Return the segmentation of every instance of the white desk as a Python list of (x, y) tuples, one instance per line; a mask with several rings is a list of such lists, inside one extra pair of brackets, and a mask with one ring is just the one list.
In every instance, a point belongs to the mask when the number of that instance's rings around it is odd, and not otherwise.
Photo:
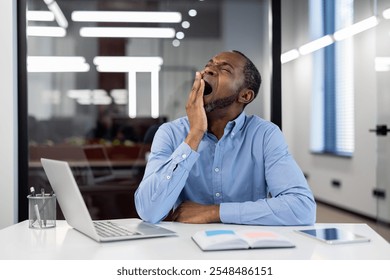
[(273, 230), (283, 234), (296, 244), (296, 248), (276, 249), (267, 249), (224, 251), (202, 252), (196, 244), (191, 240), (191, 236), (198, 230), (209, 229), (225, 229), (250, 228), (248, 226), (217, 224), (203, 224), (199, 225), (164, 222), (159, 225), (177, 232), (179, 236), (106, 243), (98, 243), (73, 229), (64, 221), (57, 221), (57, 227), (52, 229), (28, 229), (28, 222), (25, 221), (0, 230), (0, 259), (7, 260), (34, 259), (53, 259), (62, 260), (71, 259), (78, 260), (82, 259), (93, 260), (103, 259), (122, 260), (136, 259), (141, 260), (203, 260), (212, 259), (216, 260), (231, 259), (237, 259), (294, 260), (323, 259), (338, 260), (342, 259), (353, 260), (365, 259), (384, 260), (390, 260), (390, 244), (373, 230), (365, 224), (316, 224), (316, 227), (325, 227), (336, 226), (371, 238), (371, 242), (339, 245), (328, 245), (319, 241), (300, 235), (292, 230), (306, 227), (261, 227), (265, 230)]

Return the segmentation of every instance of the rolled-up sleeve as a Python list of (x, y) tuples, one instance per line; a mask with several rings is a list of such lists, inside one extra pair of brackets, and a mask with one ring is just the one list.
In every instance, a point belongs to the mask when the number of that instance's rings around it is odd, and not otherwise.
[(153, 143), (150, 156), (145, 171), (144, 177), (135, 194), (135, 204), (137, 212), (142, 219), (148, 222), (156, 223), (162, 220), (174, 206), (186, 182), (189, 173), (192, 167), (199, 157), (199, 154), (191, 149), (185, 142), (181, 143), (176, 149), (170, 148), (173, 146), (166, 142), (170, 139), (169, 135), (170, 131), (164, 125), (156, 134)]
[(309, 225), (314, 224), (316, 217), (316, 204), (309, 186), (301, 170), (294, 159), (289, 153), (283, 136), (281, 131), (275, 127), (266, 134), (263, 142), (262, 151), (255, 151), (256, 156), (264, 162), (265, 181), (268, 189), (269, 197), (263, 198), (255, 201), (237, 202), (221, 203), (220, 208), (220, 215), (221, 221), (225, 223), (246, 224), (269, 225)]

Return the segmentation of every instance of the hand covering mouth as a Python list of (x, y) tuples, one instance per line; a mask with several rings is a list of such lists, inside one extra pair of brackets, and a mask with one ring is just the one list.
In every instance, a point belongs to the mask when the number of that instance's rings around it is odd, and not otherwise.
[(213, 90), (210, 84), (205, 80), (204, 79), (205, 84), (204, 91), (203, 95), (205, 96), (211, 94)]

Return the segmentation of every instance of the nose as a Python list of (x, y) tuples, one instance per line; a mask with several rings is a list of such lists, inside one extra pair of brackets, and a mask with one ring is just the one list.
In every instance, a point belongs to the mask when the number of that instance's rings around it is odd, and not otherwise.
[(212, 76), (216, 75), (216, 72), (212, 67), (208, 66), (202, 71), (202, 76), (206, 74)]

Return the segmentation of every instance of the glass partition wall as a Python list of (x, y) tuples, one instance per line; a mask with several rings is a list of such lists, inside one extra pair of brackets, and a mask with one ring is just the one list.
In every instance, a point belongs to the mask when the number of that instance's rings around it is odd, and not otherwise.
[(27, 0), (26, 20), (27, 46), (28, 161), (28, 186), (34, 186), (37, 191), (43, 188), (48, 193), (51, 189), (40, 163), (42, 157), (68, 161), (93, 219), (138, 217), (134, 208), (133, 195), (143, 175), (154, 133), (162, 123), (185, 115), (185, 106), (196, 70), (201, 70), (210, 58), (221, 51), (236, 49), (243, 52), (252, 59), (262, 73), (263, 83), (259, 97), (245, 110), (269, 119), (270, 113), (270, 77), (271, 59), (269, 21), (270, 2), (250, 0), (243, 1), (223, 0), (205, 1), (191, 0), (135, 1), (127, 0)]

